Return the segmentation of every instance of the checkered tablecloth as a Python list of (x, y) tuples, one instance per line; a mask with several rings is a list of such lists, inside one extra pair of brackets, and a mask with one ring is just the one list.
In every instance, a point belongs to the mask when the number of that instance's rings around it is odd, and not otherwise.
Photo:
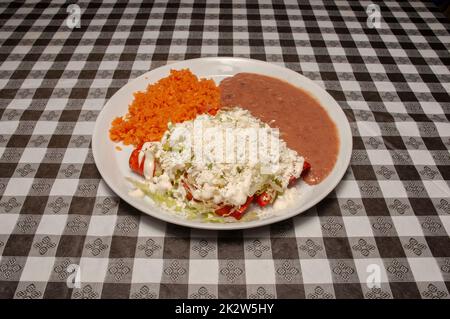
[[(69, 16), (76, 20), (76, 12), (68, 13), (65, 1), (32, 1), (0, 3), (0, 298), (7, 298), (423, 298), (450, 298), (450, 282), (450, 97), (450, 21), (429, 1), (379, 2), (381, 19), (379, 28), (368, 28), (367, 1), (258, 2), (254, 1), (191, 1), (177, 2), (132, 2), (128, 4), (96, 1), (75, 1), (81, 9), (80, 28), (69, 29), (67, 22)], [(207, 56), (230, 56), (249, 57), (283, 65), (316, 81), (336, 99), (346, 114), (353, 130), (354, 146), (351, 164), (343, 180), (327, 198), (305, 213), (281, 223), (257, 229), (225, 232), (200, 231), (167, 224), (140, 213), (119, 199), (103, 182), (95, 166), (90, 146), (91, 135), (96, 118), (106, 101), (128, 81), (149, 70), (174, 61)], [(369, 287), (366, 282), (379, 278), (381, 287)]]

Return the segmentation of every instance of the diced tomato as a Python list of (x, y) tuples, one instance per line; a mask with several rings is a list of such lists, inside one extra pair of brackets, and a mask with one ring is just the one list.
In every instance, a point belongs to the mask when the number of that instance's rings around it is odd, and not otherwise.
[(220, 216), (229, 215), (231, 211), (233, 208), (232, 206), (228, 205), (224, 206), (223, 206), (215, 210), (215, 214), (219, 215)]
[(220, 216), (229, 216), (233, 217), (238, 220), (240, 220), (249, 206), (253, 200), (255, 196), (250, 196), (245, 203), (237, 208), (233, 207), (234, 206), (226, 205), (221, 207), (215, 210), (215, 214), (219, 215)]
[(230, 215), (231, 216), (238, 220), (240, 220), (243, 216), (246, 210), (247, 210), (254, 198), (254, 196), (250, 196), (245, 203), (233, 211)]
[(311, 168), (311, 164), (309, 162), (305, 161), (304, 162), (303, 169), (301, 175), (302, 176), (304, 176)]
[(144, 172), (144, 161), (143, 159), (139, 165), (139, 157), (140, 149), (138, 148), (134, 150), (133, 151), (130, 156), (129, 161), (129, 165), (132, 171), (142, 176), (144, 175), (143, 170)]
[(263, 194), (258, 195), (256, 199), (259, 206), (263, 207), (271, 203), (272, 201), (272, 195), (266, 192), (261, 193)]

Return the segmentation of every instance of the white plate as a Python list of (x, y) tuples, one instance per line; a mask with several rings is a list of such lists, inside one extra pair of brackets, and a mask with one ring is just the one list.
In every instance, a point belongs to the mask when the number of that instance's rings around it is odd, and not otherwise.
[[(196, 228), (230, 230), (257, 227), (277, 222), (294, 216), (310, 208), (321, 200), (334, 189), (343, 176), (349, 164), (352, 150), (352, 138), (350, 126), (344, 113), (334, 98), (318, 85), (307, 78), (291, 70), (265, 62), (249, 59), (225, 57), (203, 58), (188, 60), (164, 66), (148, 72), (131, 81), (115, 93), (103, 108), (97, 119), (93, 134), (92, 145), (93, 153), (96, 164), (104, 180), (115, 193), (131, 205), (147, 214), (170, 223)], [(187, 220), (156, 206), (141, 198), (134, 198), (129, 195), (130, 185), (124, 178), (132, 175), (128, 166), (128, 159), (133, 147), (123, 147), (122, 151), (115, 150), (116, 144), (109, 139), (109, 131), (111, 122), (115, 117), (122, 116), (127, 113), (128, 105), (133, 101), (133, 92), (145, 90), (148, 84), (153, 83), (164, 77), (168, 76), (171, 69), (181, 69), (188, 68), (199, 77), (212, 78), (217, 84), (223, 79), (241, 72), (249, 72), (262, 74), (282, 79), (307, 91), (315, 97), (326, 110), (337, 126), (340, 142), (340, 147), (336, 164), (329, 176), (319, 184), (314, 186), (309, 186), (301, 182), (300, 189), (304, 192), (298, 202), (291, 207), (278, 211), (276, 215), (265, 219), (252, 221), (221, 224)], [(325, 145), (318, 145), (318, 147), (328, 147)]]

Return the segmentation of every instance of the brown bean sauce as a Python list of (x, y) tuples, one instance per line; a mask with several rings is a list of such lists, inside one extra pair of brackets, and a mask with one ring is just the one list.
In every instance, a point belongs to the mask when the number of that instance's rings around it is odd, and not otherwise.
[(328, 114), (315, 98), (305, 91), (279, 79), (252, 73), (240, 73), (224, 80), (220, 83), (222, 106), (240, 106), (248, 110), (255, 116), (266, 122), (271, 126), (279, 128), (282, 137), (290, 148), (294, 149), (310, 163), (312, 167), (304, 179), (307, 183), (312, 185), (320, 183), (331, 171), (335, 164), (339, 148), (339, 141), (336, 126)]

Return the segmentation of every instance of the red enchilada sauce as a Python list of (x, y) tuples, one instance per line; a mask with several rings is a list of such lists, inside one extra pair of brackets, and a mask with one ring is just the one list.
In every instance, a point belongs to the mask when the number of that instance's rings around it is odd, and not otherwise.
[(262, 75), (250, 73), (239, 73), (232, 77), (223, 80), (220, 85), (222, 106), (240, 106), (249, 110), (252, 114), (274, 127), (279, 128), (282, 137), (290, 148), (294, 149), (310, 163), (312, 167), (310, 171), (304, 178), (307, 183), (312, 185), (320, 183), (331, 171), (336, 161), (339, 147), (339, 141), (336, 127), (326, 111), (321, 106), (318, 101), (306, 92), (288, 83), (278, 79)]

